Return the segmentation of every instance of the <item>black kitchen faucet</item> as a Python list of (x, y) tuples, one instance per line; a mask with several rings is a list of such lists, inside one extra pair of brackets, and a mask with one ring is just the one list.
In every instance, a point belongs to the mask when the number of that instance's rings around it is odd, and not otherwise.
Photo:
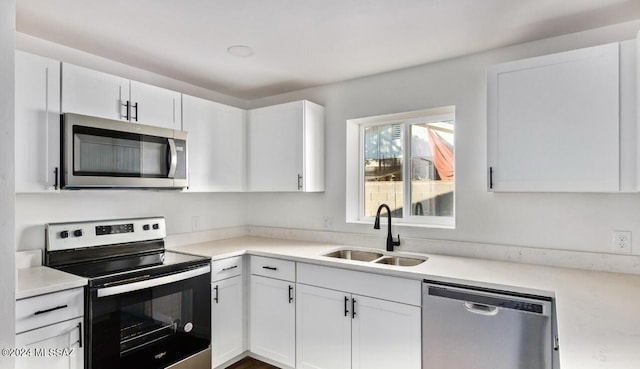
[(395, 246), (400, 246), (400, 238), (399, 233), (397, 241), (394, 241), (391, 231), (391, 211), (387, 204), (381, 204), (377, 210), (377, 212), (374, 224), (374, 229), (380, 229), (380, 213), (383, 208), (385, 208), (387, 212), (388, 218), (388, 232), (386, 244), (386, 251), (393, 251)]

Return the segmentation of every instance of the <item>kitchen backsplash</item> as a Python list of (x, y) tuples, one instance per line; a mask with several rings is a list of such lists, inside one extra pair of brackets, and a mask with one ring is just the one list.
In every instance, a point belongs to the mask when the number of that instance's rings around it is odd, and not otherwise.
[[(395, 251), (424, 253), (494, 260), (557, 267), (632, 274), (640, 274), (640, 255), (622, 255), (525, 247), (483, 243), (403, 237), (401, 245)], [(254, 236), (308, 241), (382, 249), (385, 247), (385, 236), (352, 233), (257, 226), (240, 226), (197, 232), (171, 235), (167, 236), (167, 247), (205, 242), (243, 236)]]

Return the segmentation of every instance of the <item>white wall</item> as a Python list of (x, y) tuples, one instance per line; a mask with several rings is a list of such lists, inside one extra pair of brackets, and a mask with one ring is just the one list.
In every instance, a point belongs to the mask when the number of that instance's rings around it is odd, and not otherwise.
[[(2, 0), (0, 4), (0, 159), (0, 213), (0, 232), (2, 236), (0, 244), (0, 317), (0, 348), (14, 347), (15, 327), (15, 238), (14, 215), (15, 199), (14, 184), (15, 180), (14, 161), (14, 69), (15, 31), (15, 0)], [(13, 368), (13, 359), (0, 356), (0, 369)]]
[(456, 230), (400, 227), (396, 230), (401, 236), (584, 251), (610, 252), (612, 230), (631, 230), (635, 236), (634, 254), (640, 254), (640, 194), (510, 194), (490, 193), (486, 191), (486, 67), (491, 64), (612, 42), (634, 39), (640, 27), (640, 20), (603, 28), (514, 46), (441, 62), (252, 101), (248, 107), (257, 107), (305, 98), (326, 106), (326, 192), (319, 194), (248, 194), (248, 223), (252, 225), (314, 229), (323, 229), (323, 216), (334, 217), (336, 231), (376, 234), (380, 236), (382, 246), (385, 238), (383, 231), (374, 231), (371, 225), (345, 224), (345, 122), (349, 119), (452, 105), (456, 105), (456, 201), (457, 223)]
[[(152, 216), (165, 216), (167, 225), (167, 234), (172, 235), (189, 232), (239, 226), (246, 224), (245, 205), (245, 195), (236, 193), (216, 194), (194, 193), (185, 193), (173, 191), (91, 190), (80, 190), (49, 194), (17, 194), (16, 199), (15, 226), (18, 251), (24, 250), (44, 248), (44, 223)], [(198, 216), (197, 229), (192, 228), (192, 216)]]

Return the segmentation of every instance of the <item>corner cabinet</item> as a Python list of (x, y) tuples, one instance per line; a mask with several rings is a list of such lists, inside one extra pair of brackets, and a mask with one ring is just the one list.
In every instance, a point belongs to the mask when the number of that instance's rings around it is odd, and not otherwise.
[(178, 130), (182, 130), (181, 111), (181, 93), (97, 71), (66, 63), (62, 63), (62, 101), (61, 105), (62, 113), (69, 112), (99, 117), (109, 119), (122, 120)]
[(324, 107), (306, 100), (255, 109), (249, 111), (247, 143), (248, 157), (248, 190), (259, 192), (320, 192), (324, 190)]
[(16, 51), (15, 76), (15, 143), (16, 170), (15, 177), (15, 188), (17, 193), (30, 192), (50, 192), (58, 189), (60, 153), (60, 62), (32, 54)]
[(421, 369), (421, 281), (392, 277), (307, 264), (297, 263), (296, 345), (296, 369), (385, 369), (390, 368)]
[(488, 187), (491, 192), (612, 192), (636, 190), (635, 164), (636, 143), (632, 140), (624, 141), (625, 132), (635, 132), (634, 85), (628, 81), (635, 72), (635, 56), (628, 42), (603, 45), (495, 65), (488, 69)]
[(183, 94), (183, 129), (189, 133), (189, 192), (213, 192), (217, 191), (238, 192), (245, 190), (245, 125), (246, 111), (241, 109)]
[(287, 367), (295, 367), (296, 355), (296, 333), (295, 328), (296, 320), (295, 315), (296, 311), (295, 286), (295, 263), (291, 261), (254, 256), (250, 258), (251, 277), (250, 288), (249, 350), (253, 353)]

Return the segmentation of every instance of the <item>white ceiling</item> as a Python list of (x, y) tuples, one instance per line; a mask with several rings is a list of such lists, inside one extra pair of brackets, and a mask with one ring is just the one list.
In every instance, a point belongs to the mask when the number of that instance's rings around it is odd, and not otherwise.
[[(252, 99), (328, 83), (394, 70), (499, 47), (612, 24), (640, 18), (640, 0), (54, 0), (17, 0), (17, 30), (22, 32), (243, 99)], [(253, 47), (253, 56), (244, 59), (229, 55), (226, 48), (239, 44)]]

